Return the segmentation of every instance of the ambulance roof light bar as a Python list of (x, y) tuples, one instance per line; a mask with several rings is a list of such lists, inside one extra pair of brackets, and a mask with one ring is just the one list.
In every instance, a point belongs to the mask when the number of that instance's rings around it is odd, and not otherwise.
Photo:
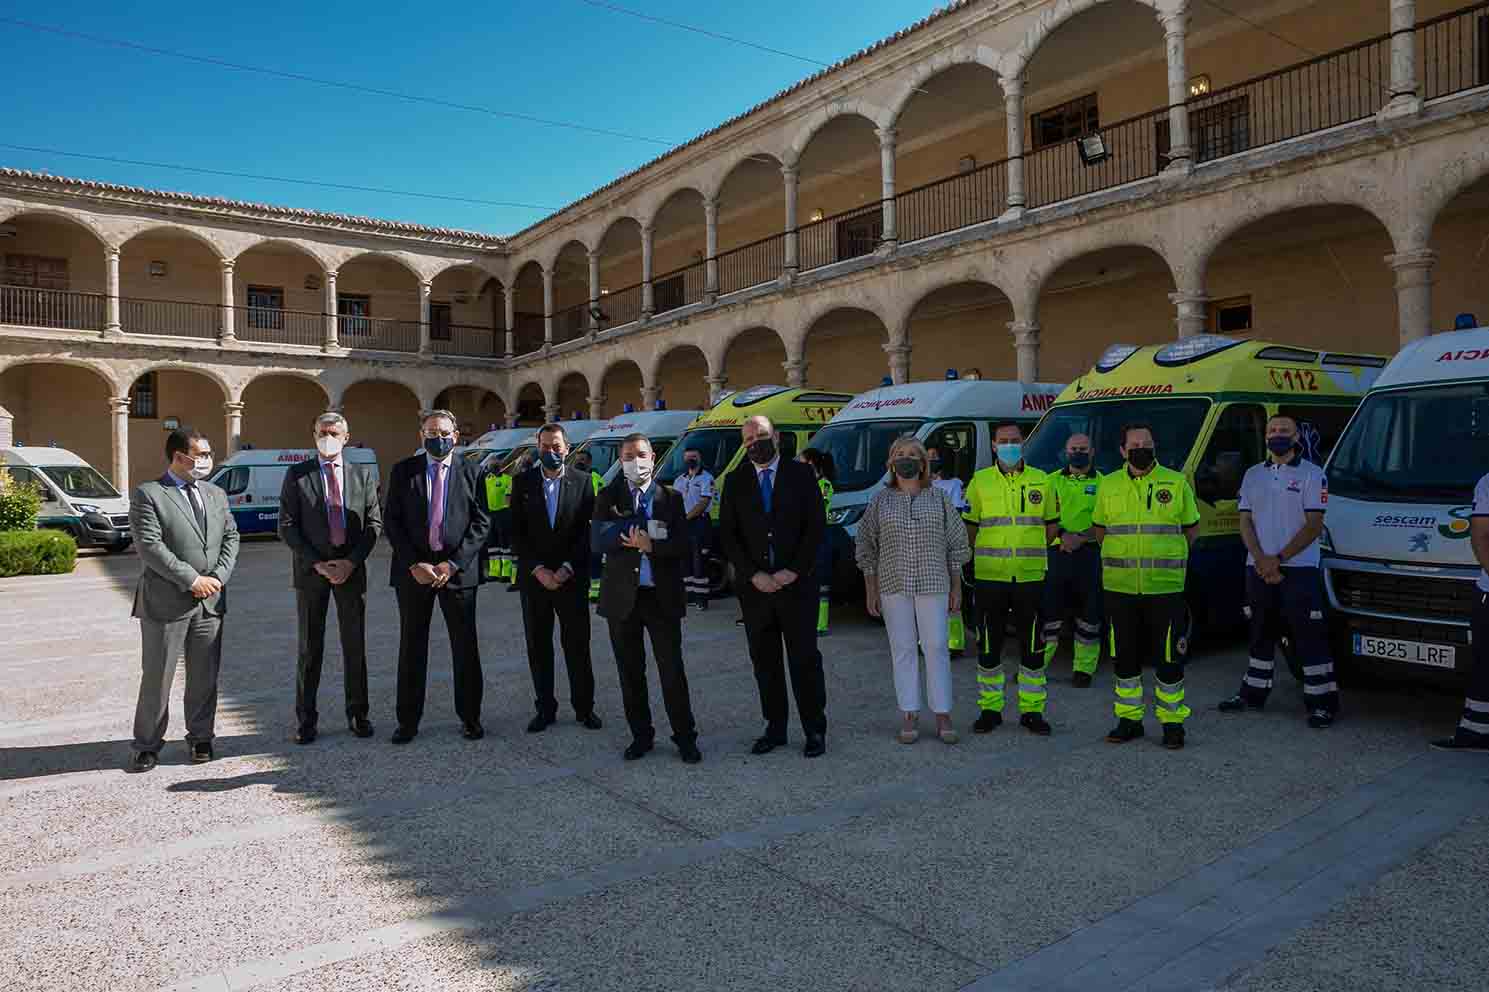
[(1220, 335), (1202, 334), (1184, 338), (1161, 348), (1154, 356), (1154, 363), (1161, 366), (1176, 366), (1190, 363), (1227, 349), (1241, 343), (1238, 339)]
[(1139, 345), (1123, 344), (1115, 344), (1108, 347), (1096, 362), (1096, 370), (1104, 373), (1114, 370), (1139, 349)]

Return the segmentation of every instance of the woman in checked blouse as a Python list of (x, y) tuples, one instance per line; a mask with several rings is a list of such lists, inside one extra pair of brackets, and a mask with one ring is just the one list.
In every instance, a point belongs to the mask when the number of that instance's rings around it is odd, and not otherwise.
[(919, 739), (917, 726), (922, 690), (917, 645), (925, 652), (925, 697), (936, 717), (938, 738), (950, 745), (958, 739), (951, 722), (951, 685), (947, 617), (960, 609), (961, 566), (972, 558), (965, 527), (945, 493), (932, 486), (926, 448), (918, 439), (906, 436), (892, 443), (888, 458), (890, 481), (871, 501), (858, 528), (855, 559), (866, 580), (867, 609), (871, 615), (883, 617), (890, 645), (896, 694), (904, 718), (898, 740), (908, 745)]

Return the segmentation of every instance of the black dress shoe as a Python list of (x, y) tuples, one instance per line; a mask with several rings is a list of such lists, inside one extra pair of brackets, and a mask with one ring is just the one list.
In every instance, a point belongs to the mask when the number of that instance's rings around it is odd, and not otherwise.
[(751, 754), (756, 755), (764, 755), (786, 744), (786, 739), (775, 739), (768, 736), (761, 736), (754, 743), (751, 749)]
[(677, 744), (681, 759), (684, 763), (693, 764), (699, 763), (702, 759), (702, 754), (695, 742), (689, 741)]
[(212, 761), (215, 757), (212, 743), (207, 741), (199, 741), (194, 743), (190, 747), (190, 756), (192, 764), (200, 764)]
[(579, 718), (578, 722), (585, 728), (591, 730), (599, 730), (603, 728), (603, 723), (596, 713), (592, 711), (584, 716)]
[(826, 750), (825, 737), (819, 734), (810, 734), (806, 736), (803, 753), (806, 758), (813, 758), (824, 755)]
[(311, 725), (301, 725), (297, 730), (294, 736), (294, 742), (298, 745), (306, 745), (312, 743), (317, 739), (318, 733), (316, 727)]
[(134, 754), (126, 770), (131, 773), (141, 773), (153, 770), (159, 764), (156, 752), (142, 751)]
[(552, 718), (543, 714), (537, 714), (529, 723), (526, 728), (527, 733), (538, 733), (547, 729), (554, 721)]
[(462, 736), (468, 740), (478, 740), (484, 738), (484, 729), (478, 720), (463, 723), (462, 730)]
[(349, 718), (348, 725), (351, 732), (358, 738), (371, 738), (374, 734), (374, 730), (373, 726), (367, 718), (362, 716), (358, 716)]
[(624, 761), (633, 761), (641, 758), (654, 749), (654, 743), (650, 741), (633, 741), (623, 752)]
[(1244, 712), (1250, 710), (1261, 711), (1264, 707), (1249, 701), (1243, 696), (1238, 694), (1221, 701), (1216, 707), (1220, 712), (1233, 713)]
[(412, 741), (418, 732), (414, 729), (399, 725), (389, 740), (394, 744), (400, 745), (408, 743)]
[(1482, 753), (1489, 752), (1489, 743), (1456, 735), (1448, 738), (1431, 741), (1430, 746), (1437, 750), (1470, 753)]

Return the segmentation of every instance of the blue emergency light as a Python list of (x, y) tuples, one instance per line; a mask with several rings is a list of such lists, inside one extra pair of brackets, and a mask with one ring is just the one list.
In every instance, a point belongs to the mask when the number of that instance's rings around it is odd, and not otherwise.
[(1471, 313), (1460, 313), (1455, 317), (1454, 330), (1465, 330), (1477, 328), (1478, 323), (1475, 315)]
[(954, 368), (948, 368), (945, 372), (945, 381), (955, 381), (959, 379), (959, 372)]
[(893, 385), (893, 380), (891, 376), (887, 375), (882, 378), (880, 385), (881, 387), (885, 387)]
[(631, 403), (624, 403), (623, 406), (622, 413), (625, 414), (634, 413), (634, 408)]
[(655, 403), (654, 410), (661, 411), (666, 409), (666, 401), (662, 399), (658, 399)]

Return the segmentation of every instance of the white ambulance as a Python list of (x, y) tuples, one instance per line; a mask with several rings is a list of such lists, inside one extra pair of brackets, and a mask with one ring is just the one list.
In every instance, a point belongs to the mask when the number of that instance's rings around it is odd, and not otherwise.
[[(535, 453), (537, 446), (537, 431), (532, 428), (524, 428), (522, 439), (504, 454), (488, 456), (481, 464), (486, 471), (504, 471), (513, 461), (531, 452)], [(601, 420), (574, 420), (570, 421), (560, 421), (571, 449), (579, 445), (593, 434), (604, 428), (608, 422)]]
[(457, 453), (463, 460), (483, 463), (492, 458), (499, 462), (505, 460), (512, 450), (532, 437), (532, 429), (526, 427), (495, 430), (485, 433), (469, 445), (458, 448)]
[(1489, 326), (1432, 335), (1407, 345), (1385, 368), (1351, 419), (1325, 466), (1329, 488), (1321, 565), (1330, 609), (1335, 661), (1345, 667), (1409, 674), (1432, 681), (1454, 681), (1471, 667), (1469, 630), (1478, 571), (1469, 540), (1473, 488), (1489, 468)]
[[(223, 489), (240, 533), (244, 535), (266, 534), (277, 535), (280, 494), (285, 476), (290, 466), (315, 458), (317, 453), (312, 449), (246, 449), (232, 455), (217, 467), (209, 481)], [(380, 474), (375, 450), (363, 447), (345, 447), (343, 456), (350, 464), (369, 464), (380, 488)]]
[(582, 442), (574, 445), (569, 456), (570, 465), (581, 451), (590, 454), (592, 471), (600, 473), (603, 485), (610, 483), (620, 471), (620, 450), (622, 439), (633, 433), (642, 433), (651, 441), (657, 465), (661, 463), (669, 449), (703, 411), (697, 410), (663, 410), (642, 412), (627, 411), (613, 418)]
[(952, 475), (967, 487), (976, 471), (993, 464), (992, 435), (998, 423), (1011, 420), (1021, 425), (1026, 435), (1065, 387), (1061, 384), (949, 379), (882, 387), (857, 396), (810, 439), (810, 447), (830, 453), (836, 470), (835, 491), (828, 513), (829, 540), (833, 542), (835, 582), (858, 582), (853, 547), (857, 524), (871, 498), (887, 480), (886, 461), (892, 440), (909, 433), (938, 450)]
[(0, 467), (13, 481), (32, 485), (41, 493), (42, 501), (36, 524), (40, 527), (61, 530), (72, 535), (80, 548), (101, 547), (111, 552), (121, 552), (132, 544), (129, 516), (129, 499), (81, 457), (65, 449), (48, 446), (19, 446), (0, 449)]

